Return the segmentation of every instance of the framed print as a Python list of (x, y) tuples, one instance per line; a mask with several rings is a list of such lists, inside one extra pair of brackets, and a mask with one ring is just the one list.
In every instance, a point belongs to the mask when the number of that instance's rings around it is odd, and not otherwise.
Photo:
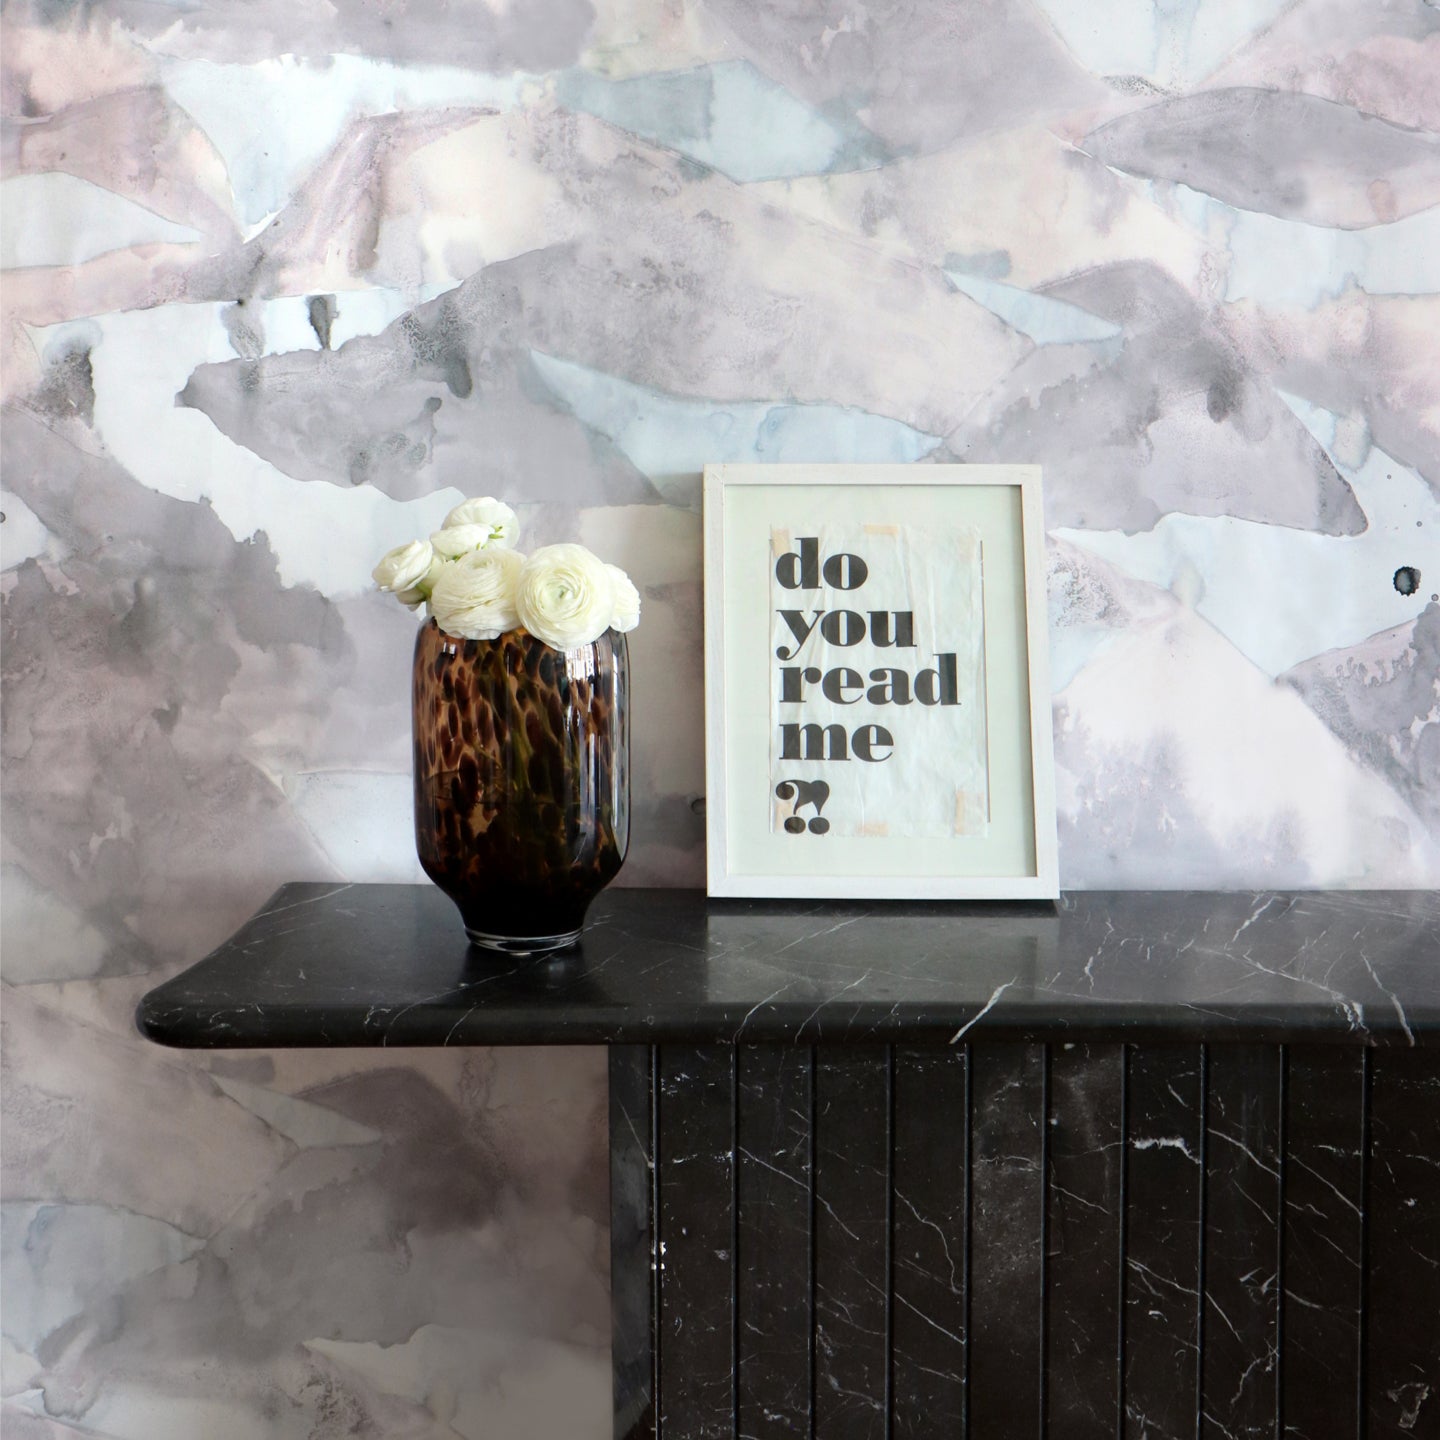
[(1039, 467), (979, 465), (716, 465), (704, 474), (707, 806), (707, 876), (711, 896), (1003, 898), (1054, 898), (1058, 884)]

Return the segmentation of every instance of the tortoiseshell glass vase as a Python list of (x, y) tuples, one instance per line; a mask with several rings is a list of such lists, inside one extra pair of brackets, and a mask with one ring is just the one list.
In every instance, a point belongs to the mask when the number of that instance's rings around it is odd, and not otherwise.
[(471, 943), (515, 955), (537, 955), (563, 949), (578, 941), (589, 904), (620, 870), (627, 849), (629, 825), (628, 652), (625, 636), (610, 629), (593, 643), (558, 651), (518, 628), (492, 641), (460, 640), (443, 632), (432, 618), (418, 632), (413, 671), (414, 796), (418, 855), (425, 872), (458, 906)]

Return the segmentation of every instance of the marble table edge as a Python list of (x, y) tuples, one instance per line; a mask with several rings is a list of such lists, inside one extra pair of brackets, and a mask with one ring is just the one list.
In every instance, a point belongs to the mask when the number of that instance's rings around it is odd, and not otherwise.
[(150, 1041), (174, 1049), (397, 1048), (677, 1044), (733, 1046), (865, 1046), (944, 1047), (967, 1043), (1301, 1045), (1415, 1048), (1440, 1044), (1440, 1010), (1417, 1010), (1342, 1027), (1328, 1014), (1271, 1007), (1220, 1013), (1210, 1010), (1192, 1022), (1175, 1019), (1173, 1006), (1132, 1002), (1097, 1003), (1083, 1014), (1028, 1011), (1017, 1016), (976, 1006), (972, 1015), (955, 1008), (943, 1019), (894, 1013), (894, 1007), (862, 1007), (816, 1016), (811, 1009), (808, 1022), (750, 1012), (656, 1019), (637, 1010), (588, 1008), (581, 1018), (548, 1017), (533, 1010), (494, 1011), (482, 1004), (429, 1013), (406, 1023), (404, 1013), (416, 1007), (331, 1007), (323, 1023), (302, 1007), (208, 1006), (202, 1020), (193, 1006), (156, 1003), (147, 995), (136, 1008), (136, 1028)]
[[(176, 1048), (420, 1047), (489, 1045), (774, 1044), (786, 1045), (891, 1044), (930, 1046), (982, 1040), (1064, 1043), (1304, 1043), (1411, 1046), (1434, 1043), (1440, 1032), (1440, 993), (1399, 998), (1361, 952), (1369, 983), (1362, 1001), (1308, 977), (1259, 966), (1265, 975), (1294, 985), (1293, 995), (1271, 994), (1247, 1000), (1205, 996), (1099, 994), (1053, 988), (1060, 975), (1008, 998), (1011, 982), (998, 985), (984, 1003), (963, 998), (846, 997), (843, 985), (833, 995), (794, 1003), (686, 997), (682, 1000), (566, 995), (564, 984), (553, 994), (479, 996), (479, 985), (513, 978), (535, 962), (502, 964), (477, 981), (449, 984), (431, 994), (369, 1001), (236, 1001), (230, 996), (183, 993), (195, 970), (240, 958), (269, 939), (264, 928), (277, 917), (363, 890), (382, 900), (402, 892), (438, 897), (427, 885), (299, 882), (281, 885), (239, 930), (208, 956), (146, 994), (136, 1008), (136, 1024), (147, 1039)], [(923, 915), (1019, 924), (1043, 911), (1063, 924), (1065, 911), (1111, 895), (1141, 904), (1213, 894), (1217, 901), (1248, 897), (1249, 912), (1237, 936), (1282, 902), (1284, 914), (1300, 900), (1371, 909), (1376, 915), (1425, 922), (1425, 905), (1437, 897), (1407, 895), (1420, 906), (1400, 912), (1386, 902), (1394, 892), (1322, 891), (1066, 892), (1059, 903), (952, 906), (921, 901)], [(795, 916), (795, 902), (709, 900), (700, 890), (616, 890), (610, 903), (647, 896), (714, 915)], [(861, 911), (862, 919), (895, 913), (882, 903), (810, 903), (800, 913)], [(596, 924), (612, 952), (624, 949), (629, 930), (624, 916)], [(723, 955), (701, 951), (697, 964), (723, 964)], [(664, 957), (664, 965), (684, 964), (685, 954)], [(596, 975), (615, 957), (613, 952), (591, 968)]]

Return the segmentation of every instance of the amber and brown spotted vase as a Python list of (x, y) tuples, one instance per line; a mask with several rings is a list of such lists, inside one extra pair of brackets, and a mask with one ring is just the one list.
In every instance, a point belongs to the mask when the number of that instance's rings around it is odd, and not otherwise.
[(619, 871), (627, 850), (629, 829), (628, 654), (625, 636), (610, 629), (595, 642), (566, 651), (556, 650), (518, 628), (493, 641), (460, 640), (444, 633), (432, 618), (419, 630), (413, 669), (414, 796), (418, 854), (426, 874), (457, 904), (471, 943), (519, 956), (563, 949), (578, 940), (589, 904)]

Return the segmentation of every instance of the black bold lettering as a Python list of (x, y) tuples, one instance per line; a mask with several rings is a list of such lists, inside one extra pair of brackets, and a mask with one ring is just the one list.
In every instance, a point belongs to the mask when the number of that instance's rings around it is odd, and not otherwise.
[(826, 613), (820, 625), (821, 636), (828, 642), (844, 647), (852, 646), (864, 640), (866, 632), (865, 620), (858, 612), (843, 610)]
[(905, 705), (912, 703), (909, 674), (904, 670), (891, 668), (881, 668), (870, 671), (870, 680), (880, 683), (872, 685), (867, 696), (870, 703), (878, 705), (886, 704)]
[(826, 699), (838, 704), (845, 705), (857, 703), (861, 695), (857, 693), (851, 698), (846, 698), (845, 692), (849, 690), (862, 691), (865, 683), (858, 671), (845, 667), (829, 670), (825, 675), (821, 687)]
[[(913, 612), (870, 611), (869, 616), (871, 642), (877, 647), (915, 648)], [(891, 639), (891, 624), (893, 618), (895, 634)]]
[(795, 658), (821, 618), (824, 612), (818, 611), (813, 612), (809, 624), (805, 623), (803, 612), (796, 610), (782, 610), (777, 612), (784, 621), (795, 638), (796, 644), (788, 649), (783, 645), (776, 648), (776, 657), (784, 661)]
[(799, 551), (782, 554), (776, 561), (775, 574), (778, 584), (787, 589), (819, 589), (820, 583), (818, 537), (804, 537), (799, 540)]
[[(872, 724), (857, 727), (852, 738), (852, 746), (857, 759), (869, 762), (880, 762), (888, 759), (894, 742), (891, 733), (881, 725)], [(886, 753), (881, 754), (876, 753), (876, 746), (886, 746)]]
[(788, 723), (781, 726), (782, 742), (781, 758), (788, 760), (849, 760), (846, 729), (837, 723), (824, 727), (814, 723), (806, 724)]
[(845, 552), (827, 558), (823, 567), (823, 574), (826, 584), (835, 589), (848, 591), (860, 588), (868, 579), (868, 567), (862, 558), (851, 553)]
[(938, 669), (929, 669), (918, 672), (915, 678), (915, 696), (923, 704), (959, 705), (957, 661), (954, 653), (937, 656)]

